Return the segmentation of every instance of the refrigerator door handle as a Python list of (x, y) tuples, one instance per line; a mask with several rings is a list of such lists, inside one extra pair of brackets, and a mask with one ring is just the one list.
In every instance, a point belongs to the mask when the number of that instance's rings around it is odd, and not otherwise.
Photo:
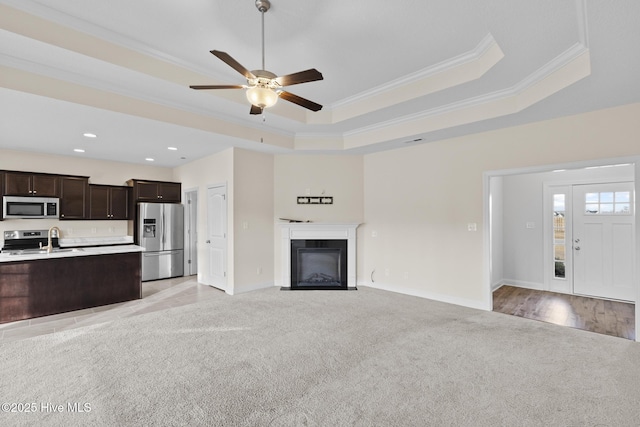
[(146, 257), (157, 257), (165, 255), (173, 255), (178, 254), (180, 253), (179, 249), (178, 251), (167, 251), (157, 252), (143, 253), (143, 256)]
[(165, 206), (161, 206), (161, 218), (162, 228), (161, 226), (162, 232), (161, 240), (162, 244), (162, 248), (165, 249), (166, 245), (166, 229), (167, 225), (165, 219)]

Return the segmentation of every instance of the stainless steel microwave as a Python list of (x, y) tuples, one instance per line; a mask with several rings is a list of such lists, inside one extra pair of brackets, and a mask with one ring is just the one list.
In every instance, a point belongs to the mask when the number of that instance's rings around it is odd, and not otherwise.
[(59, 217), (59, 198), (47, 198), (23, 196), (3, 196), (3, 219), (20, 218), (47, 218), (51, 219)]

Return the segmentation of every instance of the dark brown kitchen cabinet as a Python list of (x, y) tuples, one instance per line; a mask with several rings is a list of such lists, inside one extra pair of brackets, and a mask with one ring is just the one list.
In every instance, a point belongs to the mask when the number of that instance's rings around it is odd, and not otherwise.
[(172, 203), (181, 203), (181, 184), (174, 182), (154, 181), (133, 179), (128, 181), (128, 183), (133, 189), (133, 202), (149, 202)]
[(88, 177), (66, 176), (60, 177), (60, 220), (76, 220), (88, 218), (87, 206), (88, 196)]
[(115, 253), (44, 259), (0, 263), (0, 323), (10, 322), (87, 308), (117, 303), (141, 298), (141, 253)]
[(59, 176), (46, 174), (37, 174), (26, 172), (17, 172), (9, 171), (5, 173), (3, 191), (4, 195), (21, 196), (48, 197), (59, 197)]
[(129, 212), (129, 187), (118, 186), (98, 185), (90, 184), (89, 189), (90, 193), (89, 198), (89, 218), (96, 220), (104, 219), (115, 220), (126, 220), (130, 219)]

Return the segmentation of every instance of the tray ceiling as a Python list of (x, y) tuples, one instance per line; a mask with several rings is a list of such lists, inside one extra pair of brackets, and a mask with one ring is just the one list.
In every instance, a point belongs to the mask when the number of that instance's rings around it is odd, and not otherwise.
[[(194, 0), (185, 3), (166, 0), (109, 1), (83, 0), (0, 0), (0, 132), (0, 147), (122, 161), (122, 152), (130, 153), (127, 161), (144, 163), (151, 156), (157, 165), (173, 167), (233, 146), (275, 153), (368, 153), (504, 127), (621, 105), (640, 101), (640, 87), (636, 77), (640, 59), (637, 49), (640, 32), (636, 17), (640, 16), (640, 2), (629, 0), (497, 0), (474, 2), (458, 0), (385, 2), (374, 0), (307, 2), (296, 0), (274, 0), (265, 18), (266, 68), (280, 75), (315, 67), (324, 74), (324, 80), (291, 87), (291, 92), (325, 105), (317, 114), (281, 100), (261, 116), (251, 116), (243, 91), (192, 91), (189, 84), (244, 84), (240, 75), (208, 52), (213, 49), (226, 51), (249, 69), (261, 68), (260, 17), (252, 0)], [(90, 143), (81, 135), (87, 131), (99, 135)], [(84, 148), (85, 153), (73, 153), (73, 148)]]

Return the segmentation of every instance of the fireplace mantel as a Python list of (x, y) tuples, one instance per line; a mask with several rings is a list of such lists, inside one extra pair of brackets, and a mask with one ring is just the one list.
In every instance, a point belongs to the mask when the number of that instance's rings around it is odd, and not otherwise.
[(360, 223), (337, 223), (319, 222), (317, 223), (288, 223), (280, 224), (281, 230), (282, 276), (283, 276), (282, 287), (286, 288), (291, 286), (291, 240), (318, 240), (341, 239), (347, 240), (347, 269), (348, 273), (347, 284), (347, 288), (356, 289), (356, 230)]

